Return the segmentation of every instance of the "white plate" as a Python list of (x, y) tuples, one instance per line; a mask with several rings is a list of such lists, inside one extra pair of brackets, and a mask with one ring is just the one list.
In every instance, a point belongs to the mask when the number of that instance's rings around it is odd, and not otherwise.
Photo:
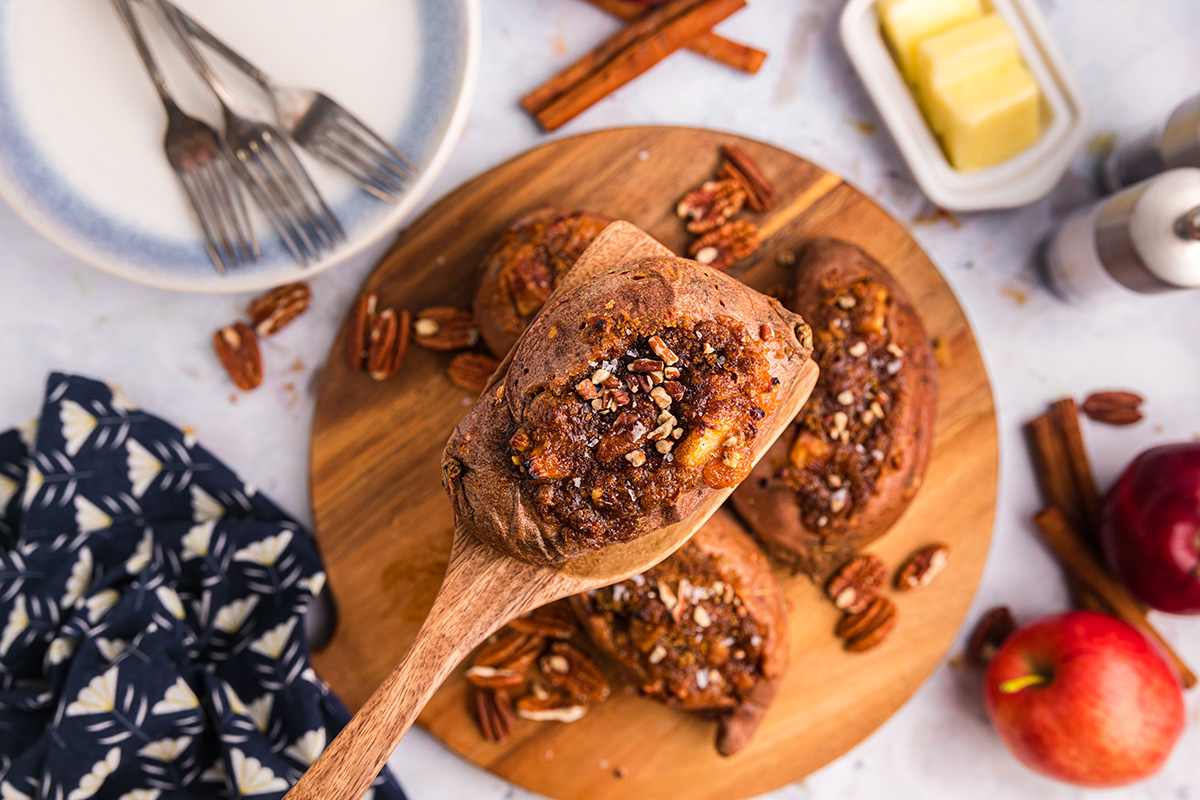
[[(395, 230), (428, 189), (445, 162), (465, 120), (477, 73), (480, 37), (478, 0), (176, 0), (177, 4), (282, 83), (324, 90), (391, 141), (418, 166), (418, 175), (398, 204), (385, 203), (358, 189), (332, 167), (300, 154), (347, 233), (347, 242), (308, 269), (295, 264), (261, 215), (254, 220), (263, 252), (261, 260), (222, 277), (213, 269), (180, 189), (163, 155), (164, 111), (111, 4), (105, 0), (0, 0), (0, 193), (43, 234), (83, 260), (128, 279), (173, 290), (212, 292), (248, 291), (303, 278), (341, 262)], [(174, 51), (152, 15), (139, 8), (148, 35), (186, 111), (218, 124), (217, 106)]]
[(1019, 207), (1040, 200), (1057, 184), (1089, 137), (1089, 113), (1086, 97), (1033, 0), (985, 0), (984, 6), (1002, 16), (1015, 34), (1021, 54), (1042, 89), (1046, 127), (1038, 141), (1023, 152), (995, 166), (978, 171), (960, 172), (950, 164), (926, 121), (884, 41), (876, 11), (876, 0), (849, 0), (839, 21), (842, 41), (848, 55), (924, 194), (937, 205), (951, 210), (966, 211)]

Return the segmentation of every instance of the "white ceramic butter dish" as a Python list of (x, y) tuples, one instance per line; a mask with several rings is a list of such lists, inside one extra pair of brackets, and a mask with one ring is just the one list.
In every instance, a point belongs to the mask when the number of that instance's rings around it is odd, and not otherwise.
[(840, 20), (841, 39), (850, 59), (924, 194), (936, 205), (956, 212), (1019, 207), (1040, 200), (1057, 184), (1087, 140), (1090, 120), (1087, 101), (1070, 67), (1051, 35), (1035, 0), (983, 0), (986, 9), (998, 13), (1015, 33), (1021, 55), (1042, 90), (1044, 131), (1031, 147), (994, 167), (965, 173), (952, 167), (919, 108), (916, 98), (903, 78), (884, 39), (876, 9), (876, 0), (849, 0)]

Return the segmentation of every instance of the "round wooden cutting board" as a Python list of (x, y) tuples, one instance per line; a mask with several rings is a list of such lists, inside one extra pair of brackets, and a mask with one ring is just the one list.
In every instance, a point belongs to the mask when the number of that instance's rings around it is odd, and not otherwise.
[[(554, 799), (667, 798), (674, 800), (739, 800), (794, 782), (849, 750), (885, 721), (937, 667), (963, 621), (984, 566), (992, 529), (997, 478), (997, 445), (993, 404), (985, 371), (966, 318), (948, 286), (905, 228), (841, 178), (781, 149), (728, 134), (694, 129), (647, 127), (602, 131), (548, 143), (489, 171), (453, 191), (408, 228), (365, 286), (385, 305), (416, 310), (433, 305), (470, 306), (476, 271), (486, 250), (512, 219), (544, 205), (581, 209), (631, 221), (679, 253), (691, 239), (673, 212), (677, 198), (715, 173), (720, 143), (738, 143), (754, 156), (777, 187), (777, 206), (766, 215), (743, 214), (760, 224), (764, 245), (730, 272), (759, 291), (789, 281), (779, 257), (817, 236), (836, 236), (858, 245), (884, 264), (911, 296), (931, 336), (942, 341), (936, 440), (924, 487), (897, 526), (872, 547), (893, 569), (916, 547), (939, 540), (951, 546), (948, 568), (929, 587), (894, 598), (899, 608), (899, 626), (883, 645), (865, 654), (846, 653), (832, 633), (839, 615), (808, 580), (777, 571), (790, 604), (791, 668), (751, 746), (731, 759), (715, 754), (713, 723), (663, 707), (623, 689), (574, 724), (518, 722), (506, 745), (485, 743), (468, 708), (469, 688), (458, 669), (431, 701), (418, 722), (458, 753), (503, 778)], [(347, 366), (343, 330), (324, 371), (312, 436), (311, 481), (315, 526), (340, 616), (332, 643), (315, 657), (317, 669), (351, 709), (357, 709), (400, 659), (431, 605), (447, 562), (453, 529), (452, 511), (439, 482), (443, 444), (474, 398), (445, 378), (448, 355), (412, 347), (398, 376), (380, 384)]]

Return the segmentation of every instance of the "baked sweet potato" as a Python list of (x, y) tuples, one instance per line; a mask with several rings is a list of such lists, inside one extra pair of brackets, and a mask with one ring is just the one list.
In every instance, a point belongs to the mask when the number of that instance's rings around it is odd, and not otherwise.
[(535, 210), (512, 223), (485, 258), (473, 302), (474, 318), (486, 345), (499, 358), (505, 355), (583, 252), (611, 221), (602, 216), (580, 211), (571, 212), (550, 208)]
[(786, 600), (764, 554), (728, 511), (719, 510), (679, 551), (655, 567), (618, 584), (571, 597), (571, 603), (586, 633), (601, 652), (619, 663), (636, 680), (642, 694), (683, 710), (709, 713), (718, 719), (717, 750), (723, 755), (732, 755), (748, 744), (786, 672), (789, 660)]
[(835, 239), (823, 239), (810, 242), (798, 256), (795, 290), (791, 304), (813, 327), (815, 358), (821, 374), (813, 394), (787, 433), (780, 437), (732, 497), (733, 505), (768, 551), (820, 582), (857, 549), (876, 539), (896, 522), (920, 487), (933, 442), (937, 397), (937, 375), (931, 345), (918, 314), (902, 289), (882, 266), (857, 247)]
[(590, 278), (557, 294), (534, 320), (514, 350), (507, 371), (479, 399), (453, 433), (445, 451), (444, 478), (458, 521), (482, 540), (520, 559), (550, 565), (669, 525), (684, 519), (710, 491), (735, 485), (750, 472), (755, 438), (777, 409), (779, 383), (791, 380), (810, 356), (810, 332), (800, 317), (732, 278), (685, 259), (659, 257), (631, 262)]

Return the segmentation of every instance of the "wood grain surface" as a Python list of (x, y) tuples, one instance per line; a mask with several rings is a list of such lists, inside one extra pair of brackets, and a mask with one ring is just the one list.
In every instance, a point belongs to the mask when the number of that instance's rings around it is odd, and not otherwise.
[[(751, 746), (725, 760), (713, 750), (714, 724), (621, 691), (575, 724), (519, 722), (506, 746), (485, 743), (468, 709), (468, 693), (461, 669), (454, 672), (417, 720), (455, 751), (507, 780), (552, 798), (726, 800), (752, 797), (803, 777), (853, 747), (887, 719), (940, 663), (965, 616), (986, 560), (994, 515), (997, 457), (994, 409), (984, 368), (966, 318), (946, 283), (906, 230), (858, 190), (794, 154), (728, 133), (650, 126), (603, 131), (552, 142), (507, 162), (456, 189), (407, 229), (366, 285), (385, 304), (414, 309), (442, 303), (469, 309), (475, 274), (488, 246), (514, 217), (545, 205), (584, 209), (633, 222), (679, 253), (691, 240), (673, 211), (677, 198), (715, 172), (720, 143), (738, 143), (758, 159), (779, 190), (777, 208), (764, 215), (745, 215), (760, 224), (766, 242), (760, 252), (730, 272), (758, 290), (789, 282), (778, 258), (816, 236), (836, 236), (857, 244), (886, 266), (909, 293), (931, 336), (942, 339), (951, 359), (939, 369), (940, 392), (934, 452), (922, 491), (894, 529), (870, 548), (894, 568), (916, 547), (939, 540), (952, 547), (947, 570), (926, 588), (896, 598), (901, 619), (887, 643), (866, 654), (845, 654), (832, 632), (839, 615), (808, 580), (778, 572), (789, 602), (793, 665)], [(348, 369), (339, 337), (324, 373), (313, 426), (311, 480), (315, 526), (341, 619), (332, 643), (314, 658), (318, 671), (352, 709), (358, 708), (400, 659), (432, 605), (449, 558), (454, 529), (451, 509), (440, 485), (440, 456), (447, 437), (473, 399), (447, 381), (445, 355), (413, 347), (399, 375), (383, 384)]]

